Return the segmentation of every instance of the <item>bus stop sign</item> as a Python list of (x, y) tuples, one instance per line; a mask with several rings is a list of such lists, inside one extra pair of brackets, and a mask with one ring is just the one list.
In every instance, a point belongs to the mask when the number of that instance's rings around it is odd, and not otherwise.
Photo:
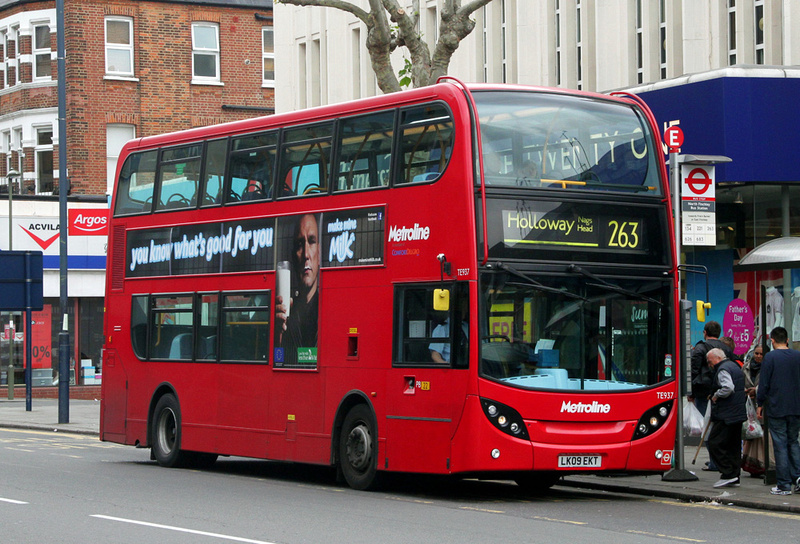
[(30, 310), (39, 311), (43, 309), (43, 255), (41, 251), (0, 251), (0, 311), (17, 311)]

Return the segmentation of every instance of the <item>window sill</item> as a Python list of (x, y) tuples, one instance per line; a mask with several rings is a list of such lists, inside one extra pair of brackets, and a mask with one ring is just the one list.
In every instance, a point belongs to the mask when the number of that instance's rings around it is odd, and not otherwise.
[(191, 81), (191, 85), (208, 86), (224, 86), (224, 83), (220, 81), (198, 80), (194, 80), (194, 79)]
[(122, 81), (139, 82), (139, 78), (133, 76), (129, 76), (109, 75), (107, 74), (104, 76), (104, 80), (115, 81)]

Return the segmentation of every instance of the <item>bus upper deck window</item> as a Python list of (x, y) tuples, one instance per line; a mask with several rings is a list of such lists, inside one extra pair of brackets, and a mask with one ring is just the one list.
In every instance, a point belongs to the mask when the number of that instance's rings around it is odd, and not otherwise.
[(454, 124), (451, 115), (443, 105), (437, 104), (431, 104), (423, 106), (410, 108), (402, 112), (401, 118), (402, 137), (401, 142), (401, 170), (398, 181), (400, 183), (430, 181), (437, 179), (444, 170), (450, 157), (454, 139)]
[(198, 144), (186, 147), (167, 149), (163, 150), (158, 174), (159, 186), (159, 197), (156, 201), (156, 210), (189, 208), (196, 206), (200, 173), (202, 146)]
[(331, 147), (333, 132), (333, 123), (326, 123), (321, 125), (291, 129), (284, 132), (284, 143), (282, 147), (280, 184), (279, 197), (302, 196), (327, 193), (331, 167)]
[(392, 143), (394, 128), (394, 112), (391, 111), (345, 119), (340, 122), (338, 170), (334, 191), (358, 190), (388, 185)]
[(141, 153), (132, 154), (126, 159), (121, 171), (116, 190), (117, 197), (114, 214), (118, 216), (151, 211), (155, 184), (155, 175), (158, 151), (154, 150)]
[(274, 174), (277, 140), (277, 133), (271, 132), (235, 138), (232, 142), (229, 164), (229, 189), (227, 195), (227, 202), (264, 200), (272, 197), (274, 184)]

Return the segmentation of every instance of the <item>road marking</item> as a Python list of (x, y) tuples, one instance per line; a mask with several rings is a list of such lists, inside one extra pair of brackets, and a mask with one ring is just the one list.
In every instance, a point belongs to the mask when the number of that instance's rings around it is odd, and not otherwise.
[(553, 518), (546, 517), (540, 516), (533, 516), (532, 519), (542, 520), (545, 521), (563, 523), (577, 525), (588, 525), (588, 522), (583, 522)]
[[(703, 508), (717, 510), (735, 511), (739, 513), (745, 513), (753, 515), (784, 519), (797, 520), (798, 514), (773, 512), (742, 507), (730, 506), (724, 504), (704, 502), (700, 503), (684, 503), (659, 500), (654, 499), (649, 502), (654, 502), (687, 508)], [(718, 500), (724, 501), (724, 497)]]
[(124, 523), (149, 527), (209, 537), (238, 542), (242, 542), (252, 544), (275, 544), (275, 543), (220, 534), (190, 529), (135, 520), (102, 515), (89, 515), (91, 517)]
[(434, 501), (430, 500), (418, 499), (414, 499), (396, 496), (387, 496), (386, 498), (389, 500), (421, 504), (434, 504)]
[(647, 532), (634, 530), (628, 530), (627, 532), (629, 533), (648, 536), (652, 536), (687, 542), (703, 543), (708, 542), (705, 540), (693, 539), (689, 538), (673, 536), (664, 534)]
[(460, 509), (465, 510), (475, 511), (487, 513), (491, 513), (504, 514), (505, 512), (506, 511), (496, 510), (486, 509), (482, 508), (472, 507), (462, 506), (464, 507), (460, 507)]
[(4, 502), (14, 504), (22, 505), (29, 504), (28, 502), (5, 498), (0, 498), (0, 502)]

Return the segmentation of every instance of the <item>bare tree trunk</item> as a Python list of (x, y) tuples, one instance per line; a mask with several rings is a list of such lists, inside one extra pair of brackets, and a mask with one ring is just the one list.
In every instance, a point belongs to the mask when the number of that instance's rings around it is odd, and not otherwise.
[[(440, 77), (447, 74), (452, 56), (463, 39), (472, 32), (476, 23), (469, 17), (477, 10), (493, 0), (472, 0), (462, 7), (461, 0), (445, 0), (441, 13), (440, 34), (432, 55), (429, 45), (417, 29), (419, 18), (419, 0), (413, 0), (411, 14), (404, 9), (397, 0), (369, 0), (369, 12), (345, 0), (280, 0), (281, 3), (299, 6), (327, 7), (348, 12), (360, 19), (367, 29), (366, 46), (379, 87), (384, 94), (403, 90), (391, 62), (391, 53), (398, 48), (405, 48), (408, 52), (411, 64), (411, 79), (414, 87), (422, 87), (433, 83)], [(396, 26), (391, 28), (390, 22)]]

